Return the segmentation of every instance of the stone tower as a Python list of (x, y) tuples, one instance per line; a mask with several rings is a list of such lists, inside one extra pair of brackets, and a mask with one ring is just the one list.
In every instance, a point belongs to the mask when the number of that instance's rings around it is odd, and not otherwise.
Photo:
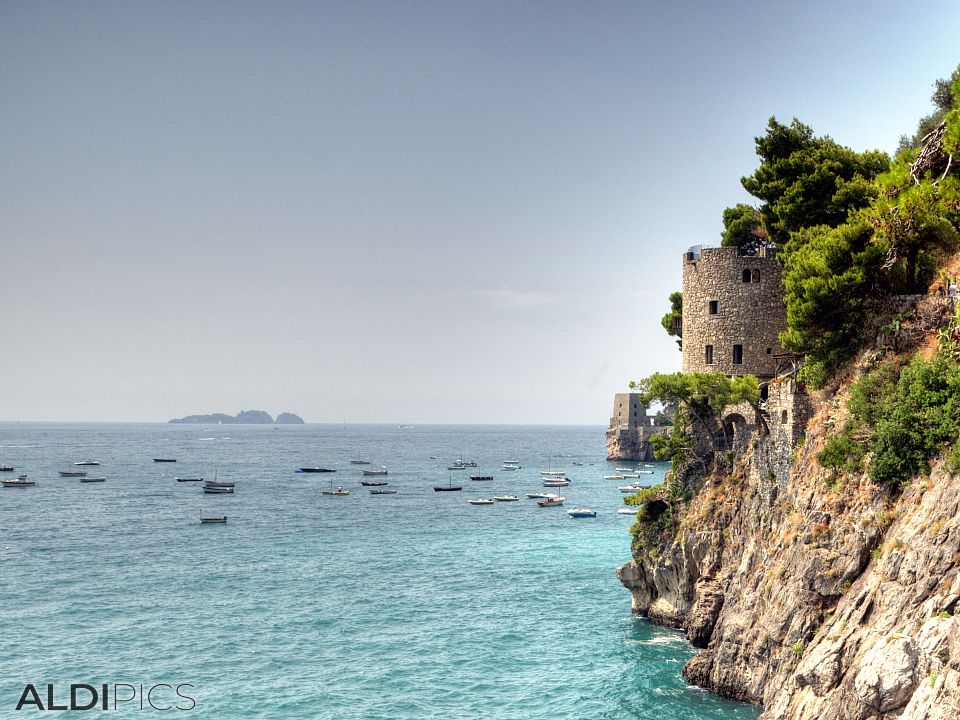
[(755, 375), (760, 378), (772, 378), (776, 371), (775, 355), (783, 352), (778, 339), (778, 334), (786, 329), (786, 312), (780, 267), (773, 248), (760, 248), (756, 255), (743, 255), (738, 247), (703, 248), (695, 246), (684, 255), (682, 278), (682, 368), (684, 373), (717, 372), (729, 375)]
[(606, 437), (608, 460), (653, 460), (649, 439), (652, 435), (661, 434), (670, 431), (670, 427), (653, 426), (653, 419), (646, 414), (646, 406), (641, 402), (638, 393), (616, 393), (614, 403), (614, 407)]

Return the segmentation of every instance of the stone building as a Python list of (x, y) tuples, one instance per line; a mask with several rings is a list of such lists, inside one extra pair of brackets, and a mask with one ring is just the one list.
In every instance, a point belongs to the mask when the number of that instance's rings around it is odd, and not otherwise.
[(777, 363), (775, 357), (783, 352), (777, 337), (787, 326), (780, 267), (773, 248), (760, 248), (755, 255), (744, 255), (738, 247), (705, 248), (698, 246), (689, 250), (683, 257), (682, 284), (683, 299), (682, 316), (682, 368), (684, 373), (703, 372), (717, 372), (732, 376), (751, 374), (763, 379), (775, 376)]
[(606, 437), (608, 460), (653, 460), (653, 455), (649, 440), (651, 436), (669, 431), (670, 427), (655, 426), (653, 418), (647, 415), (646, 406), (641, 403), (637, 393), (617, 393), (614, 400), (614, 407)]

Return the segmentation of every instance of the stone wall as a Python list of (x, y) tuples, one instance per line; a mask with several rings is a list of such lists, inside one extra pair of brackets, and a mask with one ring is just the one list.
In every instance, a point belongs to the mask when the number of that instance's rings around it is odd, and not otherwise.
[[(717, 372), (729, 375), (751, 374), (764, 378), (774, 376), (777, 364), (773, 356), (783, 352), (778, 339), (779, 333), (786, 329), (786, 311), (783, 301), (784, 292), (781, 280), (781, 270), (772, 248), (761, 248), (757, 255), (744, 257), (736, 247), (705, 248), (684, 255), (682, 279), (683, 301), (682, 336), (683, 372)], [(735, 364), (734, 345), (742, 349), (741, 363)], [(707, 346), (712, 347), (712, 363), (707, 356)]]

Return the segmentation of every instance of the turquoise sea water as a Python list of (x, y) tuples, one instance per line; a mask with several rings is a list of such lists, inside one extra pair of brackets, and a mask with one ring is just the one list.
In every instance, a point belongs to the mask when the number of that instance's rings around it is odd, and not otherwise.
[[(474, 426), (228, 426), (0, 424), (0, 463), (10, 463), (39, 481), (38, 487), (0, 491), (0, 717), (24, 717), (13, 710), (26, 683), (67, 688), (70, 683), (188, 684), (196, 708), (176, 715), (209, 718), (518, 718), (651, 718), (675, 720), (755, 718), (759, 711), (686, 686), (678, 671), (692, 653), (681, 635), (630, 616), (629, 596), (613, 573), (629, 556), (629, 516), (618, 515), (621, 482), (601, 479), (620, 463), (604, 463), (603, 428)], [(560, 491), (568, 498), (565, 508), (586, 505), (600, 512), (595, 520), (570, 520), (562, 508), (540, 509), (522, 494), (540, 490), (539, 470), (566, 469), (574, 484)], [(357, 457), (388, 467), (397, 495), (376, 497), (360, 486), (362, 468), (348, 463)], [(90, 485), (56, 475), (85, 457), (98, 459), (107, 482)], [(205, 496), (196, 483), (176, 483), (174, 477), (214, 476), (237, 481), (235, 496)], [(470, 482), (474, 470), (449, 472), (446, 465), (461, 455), (497, 478), (494, 482)], [(468, 497), (519, 494), (518, 503), (470, 506)], [(459, 493), (435, 493), (431, 488), (453, 476), (465, 489)], [(336, 474), (294, 474), (301, 464), (335, 467)], [(322, 497), (331, 480), (350, 489), (350, 497)], [(227, 525), (199, 525), (200, 516), (226, 514)], [(142, 713), (136, 700), (105, 716)], [(522, 471), (500, 472), (501, 460), (520, 459)], [(157, 704), (179, 700), (161, 687)], [(154, 464), (152, 457), (176, 457), (176, 464)]]

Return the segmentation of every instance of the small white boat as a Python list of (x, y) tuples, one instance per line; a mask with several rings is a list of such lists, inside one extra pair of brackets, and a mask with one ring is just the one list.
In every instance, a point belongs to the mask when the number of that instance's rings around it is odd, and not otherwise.
[(597, 515), (596, 511), (586, 508), (574, 508), (567, 511), (568, 516), (572, 518), (595, 518)]
[(521, 469), (520, 465), (505, 464), (502, 465), (501, 470), (506, 471), (515, 471)]
[(467, 466), (463, 464), (457, 463), (452, 464), (454, 465), (448, 466), (447, 470), (463, 470), (467, 469)]
[(544, 499), (553, 497), (557, 497), (554, 493), (536, 492), (526, 494), (526, 497), (530, 499)]
[(373, 476), (388, 475), (388, 471), (384, 466), (379, 469), (363, 470), (363, 476)]
[(617, 480), (624, 479), (624, 476), (621, 474), (615, 474), (613, 475), (608, 475), (604, 476), (604, 479), (609, 480)]
[(621, 508), (617, 510), (617, 514), (626, 515), (634, 515), (638, 512), (639, 508), (633, 507), (627, 507), (625, 508)]
[(563, 496), (552, 496), (554, 497), (545, 498), (537, 501), (538, 506), (542, 508), (547, 507), (562, 506), (565, 499)]
[(566, 475), (565, 471), (555, 471), (550, 470), (546, 471), (540, 471), (540, 475), (546, 477), (563, 477)]
[(651, 475), (654, 474), (654, 470), (636, 470), (637, 475), (638, 474), (647, 474)]
[(73, 463), (76, 466), (98, 466), (101, 464), (97, 461), (91, 460), (80, 460), (82, 461), (77, 461)]
[(512, 495), (503, 495), (499, 496), (495, 496), (493, 500), (500, 502), (513, 502), (518, 501), (519, 497)]
[(100, 483), (105, 482), (106, 478), (105, 476), (101, 476), (97, 477), (84, 477), (80, 479), (80, 483)]
[(632, 485), (620, 486), (619, 485), (618, 489), (621, 493), (628, 494), (632, 494), (644, 489), (644, 486), (637, 484), (630, 484)]
[(27, 475), (24, 474), (19, 476), (15, 479), (7, 479), (0, 481), (4, 487), (31, 487), (36, 486), (36, 481), (29, 479)]
[(395, 489), (372, 489), (369, 491), (371, 495), (390, 495), (397, 494), (398, 491)]
[(544, 487), (565, 487), (570, 485), (570, 481), (564, 478), (562, 479), (546, 479), (542, 483)]
[(350, 460), (350, 463), (356, 465), (370, 465), (372, 461), (368, 460), (358, 459), (353, 459), (355, 460)]
[(632, 468), (620, 467), (616, 467), (615, 470), (617, 472), (632, 472), (635, 470)]
[(322, 495), (327, 496), (347, 496), (350, 494), (348, 490), (345, 489), (341, 486), (339, 486), (334, 490), (331, 485), (331, 488), (322, 491)]
[(482, 497), (477, 498), (468, 500), (468, 503), (472, 505), (494, 505), (494, 500), (488, 498)]
[(85, 471), (59, 471), (60, 477), (86, 477), (88, 473)]
[(635, 479), (639, 477), (640, 476), (636, 473), (625, 473), (620, 476), (625, 479)]

